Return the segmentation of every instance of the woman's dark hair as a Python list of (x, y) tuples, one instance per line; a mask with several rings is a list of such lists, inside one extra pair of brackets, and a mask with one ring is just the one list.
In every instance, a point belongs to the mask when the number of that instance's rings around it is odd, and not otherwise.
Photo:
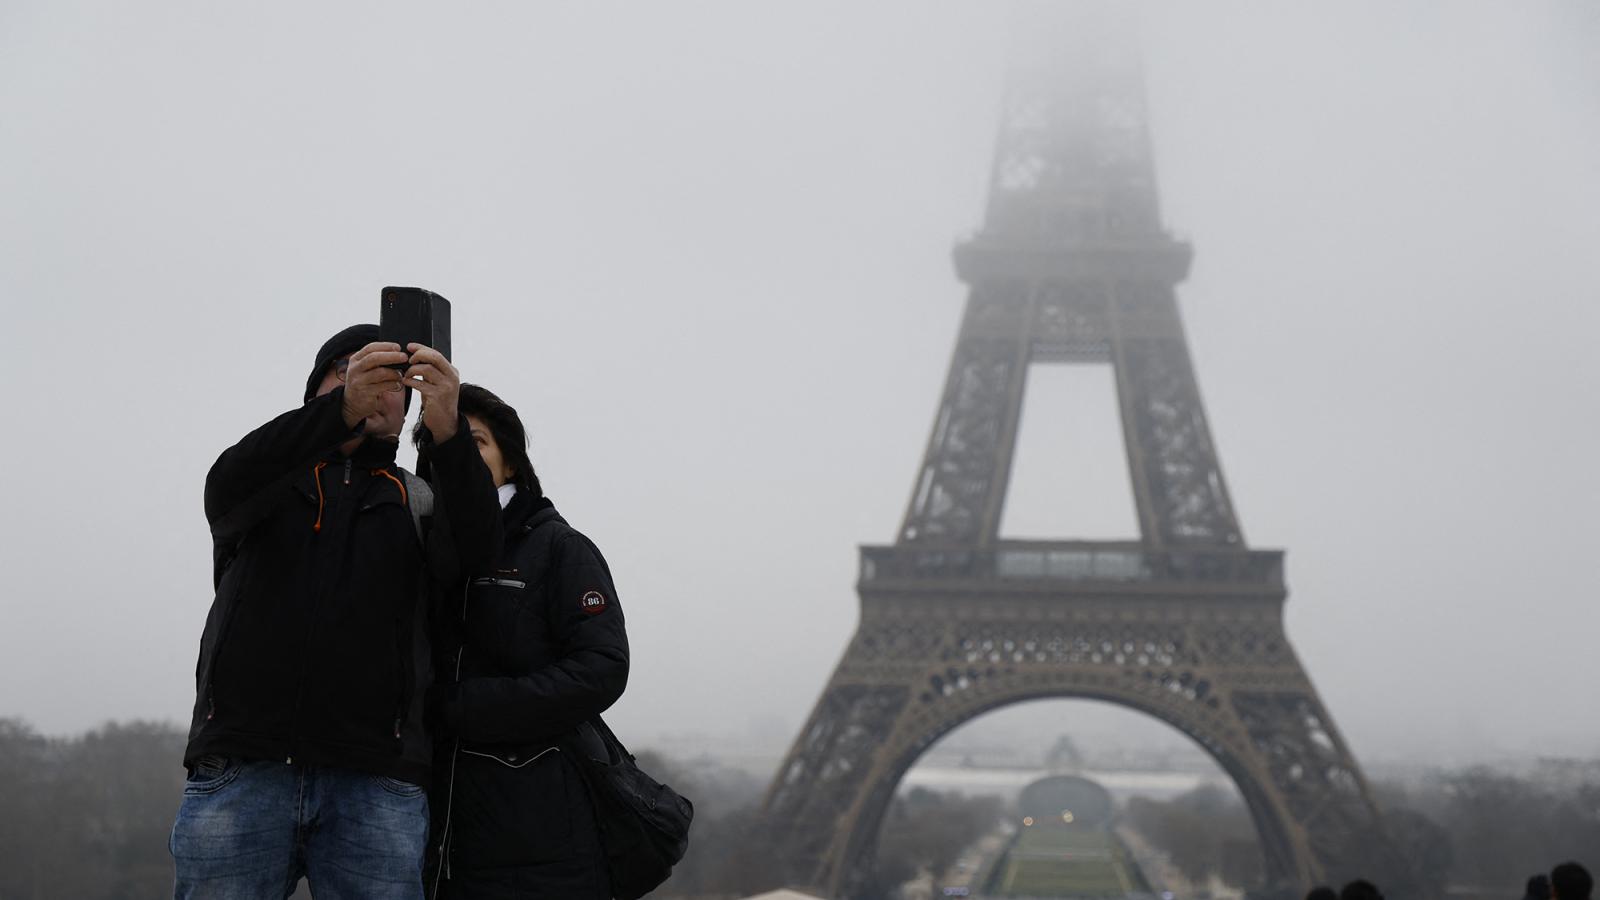
[(1345, 884), (1340, 892), (1340, 900), (1384, 900), (1383, 893), (1371, 882), (1364, 879), (1358, 879)]
[[(528, 439), (524, 427), (516, 410), (492, 392), (478, 385), (462, 383), (459, 390), (458, 409), (461, 414), (479, 419), (487, 426), (497, 445), (504, 460), (512, 470), (512, 480), (520, 490), (529, 492), (535, 497), (543, 496), (542, 486), (527, 453)], [(413, 441), (418, 451), (418, 474), (425, 478), (430, 477), (431, 462), (428, 458), (429, 449), (424, 440), (425, 432), (420, 422), (413, 429)]]

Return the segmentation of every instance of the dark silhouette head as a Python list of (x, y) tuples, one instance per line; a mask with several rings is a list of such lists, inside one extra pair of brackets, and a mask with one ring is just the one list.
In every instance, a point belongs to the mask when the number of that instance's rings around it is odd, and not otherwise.
[(1375, 884), (1363, 879), (1358, 879), (1345, 884), (1339, 894), (1339, 900), (1384, 900), (1383, 896)]
[(1551, 900), (1551, 885), (1548, 877), (1543, 874), (1537, 874), (1530, 877), (1526, 883), (1524, 900)]
[(1553, 900), (1590, 900), (1593, 888), (1593, 878), (1583, 866), (1576, 862), (1569, 861), (1556, 866), (1551, 871), (1549, 881)]
[(1339, 895), (1332, 887), (1324, 885), (1319, 885), (1312, 888), (1306, 895), (1305, 900), (1339, 900)]

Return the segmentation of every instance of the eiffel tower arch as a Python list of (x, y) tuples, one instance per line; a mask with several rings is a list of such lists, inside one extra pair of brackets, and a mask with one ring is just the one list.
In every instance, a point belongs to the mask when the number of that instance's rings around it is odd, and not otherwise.
[[(1259, 834), (1268, 887), (1286, 891), (1359, 875), (1399, 880), (1405, 864), (1390, 849), (1367, 783), (1285, 635), (1283, 553), (1246, 545), (1208, 426), (1174, 293), (1190, 268), (1191, 248), (1162, 227), (1131, 22), (1101, 15), (1048, 34), (1048, 52), (1024, 53), (1009, 75), (983, 228), (954, 251), (957, 273), (970, 290), (922, 464), (894, 545), (861, 547), (859, 627), (768, 791), (765, 819), (796, 880), (834, 896), (857, 896), (873, 860), (879, 828), (899, 780), (926, 749), (954, 728), (996, 708), (1043, 698), (1090, 698), (1144, 712), (1183, 732), (1211, 755), (1235, 782)], [(1140, 536), (1131, 541), (1005, 540), (999, 534), (1028, 369), (1041, 364), (1109, 365), (1113, 372)]]

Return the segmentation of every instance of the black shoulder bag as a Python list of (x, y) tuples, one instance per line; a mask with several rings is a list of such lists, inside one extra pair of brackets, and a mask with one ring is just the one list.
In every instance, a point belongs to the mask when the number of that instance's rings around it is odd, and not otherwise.
[(635, 759), (598, 715), (590, 723), (606, 748), (608, 760), (598, 760), (583, 752), (574, 753), (593, 802), (611, 884), (611, 895), (618, 900), (636, 900), (663, 883), (686, 852), (693, 813), (693, 803), (636, 767)]

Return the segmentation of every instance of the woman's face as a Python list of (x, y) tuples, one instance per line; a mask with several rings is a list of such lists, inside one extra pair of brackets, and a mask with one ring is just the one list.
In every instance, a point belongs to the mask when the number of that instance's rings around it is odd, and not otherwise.
[(468, 414), (466, 418), (469, 425), (470, 432), (483, 459), (491, 474), (497, 488), (511, 481), (515, 475), (504, 459), (493, 434), (486, 423), (481, 418)]

